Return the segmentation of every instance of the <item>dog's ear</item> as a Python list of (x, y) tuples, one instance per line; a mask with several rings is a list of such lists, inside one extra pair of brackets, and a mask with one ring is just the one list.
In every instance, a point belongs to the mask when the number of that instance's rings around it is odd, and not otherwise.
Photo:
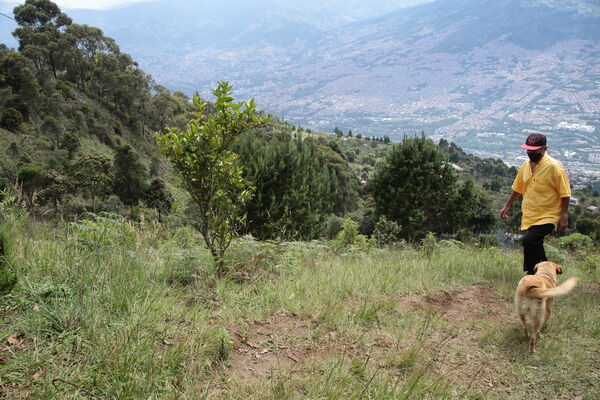
[(562, 274), (562, 269), (560, 265), (556, 264), (555, 265), (556, 273), (558, 274)]
[(539, 263), (535, 265), (533, 269), (534, 273), (536, 273), (538, 268), (538, 265), (541, 263)]

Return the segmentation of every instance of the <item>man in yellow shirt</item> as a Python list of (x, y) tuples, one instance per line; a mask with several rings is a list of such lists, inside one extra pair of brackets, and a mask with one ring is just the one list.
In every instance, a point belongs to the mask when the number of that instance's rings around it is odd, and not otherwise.
[(562, 164), (546, 154), (546, 137), (538, 132), (528, 136), (525, 144), (520, 147), (526, 149), (529, 159), (522, 164), (512, 186), (513, 191), (506, 202), (500, 213), (501, 219), (506, 219), (512, 204), (517, 200), (519, 196), (523, 195), (521, 229), (526, 232), (521, 242), (524, 248), (524, 269), (529, 274), (535, 274), (534, 268), (537, 263), (547, 260), (543, 244), (544, 237), (555, 230), (560, 232), (565, 230), (568, 225), (568, 207), (571, 194), (569, 180)]

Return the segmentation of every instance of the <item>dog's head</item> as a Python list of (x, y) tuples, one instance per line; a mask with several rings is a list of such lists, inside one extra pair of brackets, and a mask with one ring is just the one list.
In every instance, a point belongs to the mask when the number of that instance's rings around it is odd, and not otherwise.
[(534, 268), (535, 273), (543, 273), (548, 274), (556, 280), (557, 275), (562, 274), (562, 270), (561, 266), (553, 262), (547, 261), (536, 264)]

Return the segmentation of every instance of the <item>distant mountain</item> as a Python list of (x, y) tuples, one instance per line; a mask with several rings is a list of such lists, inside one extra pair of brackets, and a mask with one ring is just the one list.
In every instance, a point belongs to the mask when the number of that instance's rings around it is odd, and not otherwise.
[(272, 0), (213, 2), (166, 1), (160, 0), (107, 11), (66, 10), (76, 22), (99, 26), (163, 85), (190, 93), (197, 90), (206, 96), (218, 80), (230, 80), (236, 85), (236, 94), (242, 97), (255, 96), (259, 106), (282, 116), (294, 124), (331, 130), (336, 126), (366, 135), (389, 136), (397, 141), (404, 134), (424, 130), (435, 138), (445, 136), (477, 155), (501, 157), (512, 165), (518, 163), (522, 153), (517, 146), (530, 130), (546, 132), (557, 157), (576, 171), (600, 170), (600, 6), (596, 0), (419, 0), (373, 1), (308, 0), (299, 5), (293, 0)]

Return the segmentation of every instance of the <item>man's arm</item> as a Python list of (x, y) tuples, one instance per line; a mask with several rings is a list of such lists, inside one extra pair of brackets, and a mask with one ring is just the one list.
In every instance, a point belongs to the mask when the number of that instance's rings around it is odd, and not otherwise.
[(568, 211), (570, 199), (570, 197), (564, 197), (562, 198), (561, 199), (561, 212), (557, 228), (557, 231), (560, 232), (564, 231), (568, 226)]
[(521, 193), (517, 192), (513, 190), (513, 191), (507, 200), (505, 204), (500, 213), (500, 218), (504, 219), (508, 218), (508, 213), (512, 205), (521, 195)]

